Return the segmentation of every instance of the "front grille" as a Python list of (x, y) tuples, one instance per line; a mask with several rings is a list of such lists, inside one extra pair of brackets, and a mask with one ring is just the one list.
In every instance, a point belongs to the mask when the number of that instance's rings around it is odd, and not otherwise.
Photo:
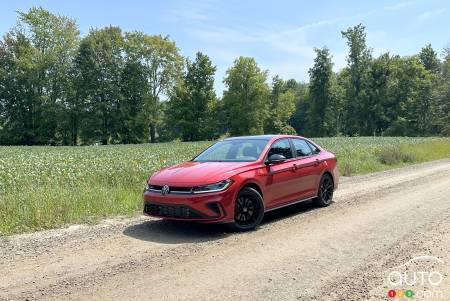
[[(192, 193), (192, 187), (181, 187), (171, 186), (169, 187), (170, 191), (169, 193), (175, 193), (173, 194), (182, 193), (180, 194), (187, 193)], [(161, 193), (162, 187), (164, 186), (156, 185), (149, 185), (149, 187), (148, 187), (150, 191), (157, 192)]]
[(148, 214), (153, 215), (164, 217), (180, 218), (185, 219), (196, 219), (204, 217), (199, 213), (191, 208), (187, 206), (181, 205), (159, 204), (155, 203), (145, 203), (144, 208), (144, 212)]

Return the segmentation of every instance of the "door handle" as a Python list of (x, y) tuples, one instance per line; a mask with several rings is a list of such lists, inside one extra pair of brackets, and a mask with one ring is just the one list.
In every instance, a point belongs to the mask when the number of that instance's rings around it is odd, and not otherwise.
[(298, 168), (297, 164), (293, 164), (292, 169), (294, 170), (292, 171), (296, 171)]
[(318, 166), (321, 162), (319, 159), (315, 159), (314, 166)]

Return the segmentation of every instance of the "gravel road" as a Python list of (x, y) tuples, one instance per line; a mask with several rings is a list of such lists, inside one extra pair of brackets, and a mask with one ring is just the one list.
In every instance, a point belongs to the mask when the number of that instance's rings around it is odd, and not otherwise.
[[(309, 201), (268, 213), (258, 231), (235, 234), (228, 233), (220, 226), (171, 222), (142, 217), (131, 219), (107, 220), (96, 226), (75, 225), (68, 228), (0, 238), (0, 300), (365, 300), (388, 299), (387, 292), (391, 289), (411, 289), (418, 300), (422, 291), (432, 295), (432, 299), (423, 294), (424, 300), (450, 300), (450, 159), (446, 159), (368, 175), (343, 178), (332, 205), (325, 208), (314, 208)], [(404, 264), (418, 256), (433, 256), (440, 260), (429, 264), (427, 268), (440, 273), (442, 282), (431, 284), (416, 283), (412, 286), (394, 286), (387, 281), (390, 269)], [(410, 273), (416, 266), (404, 266)]]

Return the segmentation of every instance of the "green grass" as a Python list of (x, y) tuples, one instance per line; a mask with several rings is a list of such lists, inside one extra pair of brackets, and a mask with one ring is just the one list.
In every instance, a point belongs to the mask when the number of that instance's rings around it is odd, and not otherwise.
[[(212, 142), (183, 143), (174, 142), (157, 144), (75, 147), (0, 147), (0, 234), (5, 235), (58, 227), (72, 223), (93, 223), (103, 218), (118, 215), (135, 215), (140, 212), (142, 203), (141, 199), (143, 187), (148, 176), (161, 167), (175, 164), (190, 159)], [(450, 157), (450, 138), (424, 138), (358, 137), (352, 138), (338, 137), (336, 138), (319, 138), (314, 141), (337, 154), (341, 173), (346, 176), (382, 170), (418, 162)]]

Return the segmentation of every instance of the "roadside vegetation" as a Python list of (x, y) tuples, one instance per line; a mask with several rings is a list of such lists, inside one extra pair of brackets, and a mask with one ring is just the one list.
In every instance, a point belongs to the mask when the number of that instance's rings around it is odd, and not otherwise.
[[(213, 142), (203, 141), (201, 142), (176, 142), (152, 144), (101, 146), (69, 147), (21, 146), (0, 147), (0, 234), (4, 235), (58, 227), (72, 223), (94, 223), (100, 219), (120, 215), (140, 215), (142, 202), (142, 193), (146, 178), (160, 168), (190, 159)], [(314, 140), (337, 154), (341, 173), (346, 176), (388, 169), (413, 163), (450, 157), (450, 138), (358, 137), (315, 138)]]
[[(268, 77), (269, 71), (261, 69), (253, 57), (237, 57), (224, 74), (224, 92), (214, 90), (217, 68), (207, 54), (199, 52), (192, 58), (183, 57), (175, 41), (168, 36), (137, 31), (124, 31), (119, 27), (92, 28), (82, 37), (75, 19), (53, 13), (41, 7), (32, 7), (28, 11), (18, 12), (16, 25), (3, 35), (0, 41), (0, 145), (29, 145), (25, 146), (0, 146), (0, 234), (10, 234), (57, 227), (72, 223), (90, 223), (109, 216), (137, 214), (141, 208), (141, 196), (146, 177), (159, 168), (188, 160), (221, 136), (275, 133), (334, 138), (316, 138), (317, 142), (337, 154), (341, 172), (345, 176), (370, 172), (450, 156), (450, 138), (418, 138), (450, 135), (450, 47), (438, 52), (428, 43), (416, 55), (407, 56), (385, 53), (375, 56), (366, 41), (366, 29), (361, 23), (337, 33), (348, 45), (347, 66), (334, 72), (332, 52), (326, 47), (314, 49), (316, 56), (309, 70), (309, 82), (303, 82), (278, 76)], [(395, 138), (386, 136), (417, 136), (417, 138)]]

